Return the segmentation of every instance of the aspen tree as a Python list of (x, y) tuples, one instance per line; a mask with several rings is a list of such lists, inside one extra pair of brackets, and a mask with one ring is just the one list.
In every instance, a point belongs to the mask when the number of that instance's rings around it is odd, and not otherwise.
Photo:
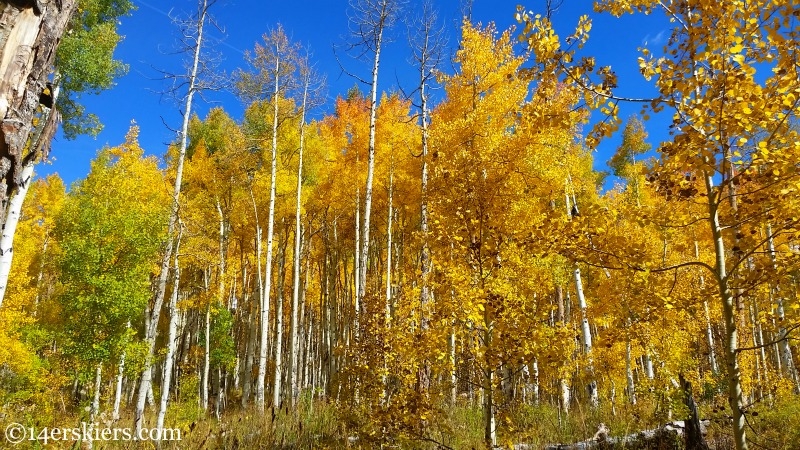
[(173, 248), (173, 236), (178, 219), (184, 162), (188, 140), (189, 124), (194, 96), (197, 92), (212, 87), (200, 78), (204, 75), (205, 64), (201, 65), (201, 57), (203, 45), (204, 29), (209, 16), (209, 9), (217, 0), (199, 0), (195, 17), (181, 24), (184, 50), (192, 54), (192, 61), (188, 73), (171, 77), (176, 84), (174, 89), (186, 82), (186, 90), (183, 94), (184, 105), (182, 126), (179, 135), (179, 148), (176, 163), (175, 181), (172, 196), (171, 211), (167, 224), (167, 235), (165, 248), (160, 266), (160, 272), (152, 307), (145, 308), (145, 339), (148, 345), (148, 351), (143, 369), (137, 398), (134, 422), (135, 432), (140, 432), (144, 424), (144, 412), (147, 394), (151, 390), (152, 374), (152, 365), (160, 315), (166, 293), (166, 288)]
[(323, 84), (320, 80), (319, 74), (314, 71), (308, 55), (298, 60), (298, 69), (299, 81), (302, 87), (302, 98), (300, 106), (298, 159), (295, 210), (295, 221), (293, 263), (293, 276), (290, 349), (291, 355), (288, 384), (290, 388), (291, 402), (292, 406), (296, 403), (301, 387), (299, 380), (300, 376), (299, 360), (300, 352), (298, 312), (300, 301), (301, 244), (303, 235), (301, 217), (304, 174), (304, 155), (306, 144), (306, 116), (308, 108), (313, 106), (319, 101), (318, 96)]
[(295, 405), (300, 388), (298, 381), (299, 371), (298, 367), (300, 350), (299, 346), (298, 313), (300, 298), (300, 273), (302, 236), (301, 209), (303, 174), (303, 156), (305, 141), (305, 119), (307, 99), (310, 81), (310, 76), (306, 71), (303, 82), (303, 95), (301, 107), (300, 130), (300, 143), (298, 153), (298, 162), (296, 196), (293, 262), (293, 275), (292, 296), (290, 350), (291, 354), (288, 385), (290, 389), (290, 404)]
[(284, 314), (283, 310), (284, 304), (284, 293), (285, 273), (286, 251), (288, 244), (288, 225), (284, 222), (284, 227), (283, 240), (279, 243), (278, 250), (278, 264), (276, 294), (276, 329), (274, 357), (274, 376), (273, 397), (272, 402), (273, 408), (277, 409), (282, 406), (283, 392), (284, 383), (283, 382), (283, 354)]
[[(787, 207), (787, 197), (796, 190), (797, 132), (789, 125), (797, 118), (798, 85), (793, 54), (798, 38), (794, 20), (796, 6), (792, 1), (765, 2), (652, 1), (648, 0), (626, 1), (607, 0), (599, 2), (598, 9), (617, 15), (662, 11), (674, 26), (662, 52), (656, 54), (645, 47), (639, 60), (641, 72), (659, 90), (655, 98), (643, 100), (656, 110), (669, 109), (673, 112), (675, 135), (659, 147), (659, 160), (651, 175), (652, 182), (666, 192), (696, 204), (698, 212), (670, 217), (668, 223), (681, 226), (696, 220), (708, 227), (707, 243), (714, 256), (712, 261), (689, 260), (656, 270), (674, 271), (682, 267), (695, 266), (707, 270), (716, 289), (715, 295), (723, 312), (724, 340), (722, 347), (735, 447), (739, 450), (748, 449), (740, 361), (743, 352), (754, 350), (740, 346), (740, 289), (753, 283), (747, 277), (750, 256), (763, 250), (765, 243), (736, 230), (749, 230), (757, 223), (760, 228), (769, 216), (789, 213), (794, 206)], [(592, 69), (593, 59), (586, 58), (573, 65), (566, 58), (573, 52), (562, 50), (549, 22), (520, 12), (518, 18), (526, 25), (522, 36), (540, 59), (550, 61), (555, 72), (583, 81), (578, 88), (586, 93), (587, 103), (606, 103), (605, 110), (613, 119), (595, 130), (588, 140), (592, 144), (615, 129), (618, 98), (612, 92), (617, 80), (610, 70), (596, 71)], [(583, 19), (574, 36), (582, 46), (591, 26), (588, 17)], [(796, 222), (787, 214), (785, 222), (773, 234), (795, 232)], [(765, 271), (768, 261), (752, 259), (756, 270)], [(602, 77), (599, 83), (590, 79), (596, 72)], [(734, 184), (736, 194), (735, 205), (731, 194)], [(795, 263), (790, 255), (787, 266)]]
[[(614, 175), (623, 178), (626, 183), (626, 190), (632, 193), (637, 208), (641, 208), (642, 186), (644, 182), (642, 162), (637, 162), (637, 156), (640, 156), (650, 150), (650, 146), (646, 141), (647, 135), (642, 121), (635, 115), (626, 122), (622, 136), (622, 142), (608, 164), (613, 169)], [(626, 383), (629, 403), (636, 405), (635, 384), (631, 359), (631, 339), (629, 331), (626, 336)], [(629, 316), (626, 320), (628, 330), (633, 327)]]
[[(120, 419), (119, 413), (121, 404), (124, 375), (126, 357), (127, 353), (123, 351), (119, 359), (114, 399), (112, 410), (112, 421), (116, 421)], [(125, 326), (130, 329), (130, 322)]]
[[(525, 192), (541, 174), (540, 158), (545, 158), (542, 127), (554, 135), (568, 135), (560, 126), (526, 119), (540, 116), (542, 109), (551, 105), (526, 102), (530, 87), (530, 78), (520, 69), (526, 58), (514, 55), (508, 31), (495, 39), (493, 26), (479, 30), (464, 22), (462, 43), (456, 59), (459, 69), (456, 74), (443, 78), (447, 98), (437, 109), (431, 128), (434, 160), (432, 164), (436, 194), (430, 213), (437, 238), (453, 244), (453, 260), (436, 262), (460, 297), (452, 312), (464, 325), (470, 338), (480, 343), (473, 350), (480, 369), (478, 373), (484, 412), (484, 439), (488, 447), (496, 443), (499, 386), (509, 381), (509, 366), (512, 362), (533, 360), (537, 339), (542, 330), (538, 325), (543, 309), (537, 308), (540, 289), (548, 286), (542, 278), (545, 272), (537, 270), (542, 261), (522, 248), (529, 242), (531, 228), (542, 228), (540, 209), (549, 206)], [(520, 278), (515, 274), (524, 267), (528, 276)]]
[[(432, 2), (428, 0), (423, 2), (419, 16), (412, 19), (409, 25), (409, 39), (412, 50), (412, 59), (419, 73), (419, 82), (416, 88), (419, 99), (415, 106), (419, 109), (419, 118), (421, 153), (422, 164), (420, 178), (421, 191), (420, 198), (420, 228), (422, 243), (420, 254), (420, 276), (421, 287), (420, 292), (421, 326), (423, 331), (427, 330), (430, 320), (428, 316), (432, 293), (430, 288), (431, 254), (429, 239), (429, 210), (428, 201), (429, 163), (429, 108), (429, 91), (434, 81), (434, 72), (442, 62), (445, 44), (444, 29), (440, 24)], [(424, 361), (420, 371), (420, 388), (424, 390), (429, 388), (431, 374), (429, 364)], [(455, 332), (450, 337), (451, 360), (455, 360)], [(454, 402), (456, 396), (452, 395), (451, 401)], [(456, 383), (451, 381), (454, 389)]]
[(161, 395), (158, 413), (156, 423), (156, 427), (162, 436), (164, 424), (171, 388), (173, 367), (175, 360), (176, 349), (177, 345), (178, 317), (181, 313), (178, 309), (177, 305), (180, 289), (180, 275), (179, 258), (180, 244), (183, 231), (179, 220), (179, 231), (176, 240), (175, 249), (173, 259), (173, 289), (168, 308), (170, 315), (168, 327), (167, 344), (167, 351), (164, 362), (162, 378)]
[(120, 356), (133, 331), (125, 325), (135, 317), (132, 309), (144, 309), (147, 303), (147, 287), (150, 276), (152, 258), (156, 257), (161, 240), (165, 238), (161, 224), (168, 218), (168, 196), (161, 173), (152, 158), (146, 159), (137, 141), (138, 129), (134, 125), (129, 132), (123, 145), (101, 151), (92, 165), (92, 173), (74, 191), (59, 220), (58, 235), (63, 248), (63, 254), (59, 262), (62, 283), (66, 286), (61, 292), (64, 309), (63, 314), (67, 322), (64, 346), (81, 359), (95, 363), (106, 362), (111, 355)]
[[(264, 37), (264, 45), (257, 44), (253, 52), (246, 55), (252, 71), (241, 70), (236, 73), (238, 93), (243, 99), (266, 100), (272, 102), (272, 127), (270, 135), (270, 184), (266, 244), (266, 260), (263, 290), (260, 294), (261, 302), (261, 326), (259, 362), (255, 393), (257, 408), (262, 412), (265, 408), (266, 399), (265, 392), (265, 382), (267, 366), (267, 349), (270, 327), (268, 322), (269, 316), (269, 306), (272, 293), (272, 267), (275, 214), (275, 201), (277, 185), (278, 129), (281, 122), (286, 118), (287, 114), (280, 109), (280, 104), (287, 96), (288, 91), (292, 89), (295, 81), (292, 77), (296, 69), (297, 45), (290, 41), (280, 26)], [(276, 381), (274, 388), (280, 394), (280, 387)]]
[[(373, 54), (371, 77), (369, 81), (364, 81), (370, 88), (369, 140), (368, 148), (367, 174), (364, 198), (364, 214), (359, 237), (361, 244), (357, 265), (357, 290), (356, 295), (358, 308), (355, 313), (357, 318), (360, 313), (358, 309), (363, 307), (370, 247), (370, 226), (373, 191), (373, 184), (375, 160), (375, 137), (377, 116), (378, 80), (381, 53), (388, 29), (392, 27), (398, 15), (401, 4), (398, 0), (352, 0), (350, 6), (355, 11), (351, 23), (351, 31), (355, 42), (350, 46), (364, 54), (369, 53)], [(360, 211), (360, 203), (356, 206)]]

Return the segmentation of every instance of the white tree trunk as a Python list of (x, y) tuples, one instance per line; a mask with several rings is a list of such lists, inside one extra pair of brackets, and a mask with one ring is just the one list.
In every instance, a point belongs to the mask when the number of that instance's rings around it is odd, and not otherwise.
[(538, 363), (538, 360), (534, 360), (532, 373), (533, 379), (533, 392), (534, 404), (538, 406), (540, 402), (540, 375)]
[(227, 254), (226, 249), (227, 234), (226, 225), (224, 214), (219, 200), (217, 198), (216, 203), (216, 208), (218, 213), (219, 225), (219, 247), (218, 252), (219, 252), (218, 283), (218, 291), (217, 300), (220, 307), (227, 307), (225, 299), (226, 287), (225, 283), (226, 265), (226, 258)]
[(386, 326), (389, 326), (391, 319), (392, 289), (392, 245), (393, 205), (393, 165), (390, 164), (388, 195), (387, 234), (386, 261), (386, 272), (385, 299), (384, 318)]
[[(375, 31), (375, 38), (374, 55), (371, 82), (370, 118), (369, 129), (368, 160), (368, 168), (365, 192), (365, 198), (364, 217), (362, 231), (362, 247), (360, 261), (359, 283), (357, 296), (359, 305), (364, 302), (370, 242), (370, 224), (375, 158), (375, 148), (378, 78), (382, 42), (385, 20), (380, 20)], [(390, 0), (383, 0), (378, 7), (385, 11)]]
[(354, 240), (355, 244), (354, 259), (354, 272), (353, 277), (355, 298), (354, 304), (353, 330), (351, 333), (356, 341), (359, 332), (360, 322), (360, 314), (361, 304), (359, 295), (360, 289), (361, 257), (360, 258), (361, 242), (360, 200), (360, 187), (357, 187), (356, 195), (355, 216), (355, 221)]
[(177, 333), (178, 317), (180, 313), (177, 307), (177, 303), (179, 295), (180, 277), (179, 259), (178, 259), (181, 236), (182, 232), (179, 232), (175, 248), (175, 253), (173, 261), (173, 270), (174, 274), (173, 285), (173, 290), (168, 307), (168, 311), (170, 315), (168, 330), (167, 349), (164, 362), (160, 403), (156, 426), (158, 430), (163, 430), (164, 421), (167, 410), (169, 397), (171, 386), (171, 380), (174, 363), (178, 337)]
[[(563, 411), (565, 414), (569, 412), (571, 397), (571, 393), (568, 381), (565, 377), (559, 377), (558, 383), (559, 389), (559, 395), (560, 411)], [(555, 289), (558, 317), (559, 322), (565, 327), (569, 321), (570, 314), (568, 314), (564, 296), (564, 292), (562, 286), (558, 285)], [(569, 200), (568, 195), (565, 199)], [(561, 416), (559, 413), (559, 419)]]
[[(355, 243), (353, 283), (354, 283), (354, 307), (352, 325), (352, 330), (345, 337), (345, 346), (349, 349), (351, 345), (356, 344), (359, 340), (360, 331), (361, 293), (362, 292), (360, 279), (361, 267), (367, 263), (360, 256), (361, 243), (360, 198), (360, 187), (357, 187), (355, 209), (355, 224), (354, 239)], [(360, 400), (360, 389), (358, 375), (356, 375), (353, 396), (355, 404), (358, 404)], [(354, 365), (357, 366), (359, 355), (357, 350), (354, 355), (355, 360)], [(339, 399), (339, 393), (343, 383), (338, 383), (337, 402)], [(346, 331), (347, 325), (344, 326)]]
[(764, 343), (762, 329), (758, 319), (759, 312), (754, 301), (749, 307), (753, 345), (759, 349), (755, 359), (756, 382), (751, 391), (751, 398), (748, 403), (752, 403), (764, 399), (764, 387), (767, 383), (769, 377), (767, 367), (766, 351)]
[(274, 374), (273, 399), (273, 406), (276, 410), (281, 406), (283, 383), (283, 343), (284, 321), (283, 305), (284, 301), (283, 296), (283, 286), (286, 245), (282, 245), (279, 261), (279, 266), (277, 274), (278, 280), (276, 298), (276, 325)]
[(450, 401), (451, 405), (455, 405), (457, 400), (458, 388), (456, 350), (456, 338), (455, 329), (451, 328), (449, 335), (449, 352), (450, 386)]
[(587, 387), (591, 404), (596, 407), (599, 403), (597, 384), (594, 375), (591, 352), (592, 348), (592, 340), (589, 323), (587, 309), (587, 305), (584, 294), (580, 269), (576, 267), (574, 274), (576, 289), (576, 293), (581, 311), (582, 328), (582, 338), (583, 350), (588, 356), (589, 366), (588, 368), (591, 378)]
[(715, 202), (716, 193), (713, 187), (714, 182), (711, 175), (706, 174), (705, 181), (708, 202), (709, 222), (714, 242), (715, 258), (714, 271), (719, 294), (722, 303), (726, 337), (723, 347), (728, 385), (728, 401), (733, 417), (734, 444), (737, 450), (746, 450), (748, 446), (746, 438), (740, 370), (737, 353), (738, 345), (738, 334), (735, 299), (733, 294), (728, 284), (728, 277), (725, 246), (722, 233), (723, 229), (719, 220), (718, 206)]
[(180, 146), (176, 166), (176, 175), (172, 198), (172, 208), (168, 224), (167, 245), (161, 263), (161, 267), (157, 289), (152, 310), (145, 311), (145, 338), (148, 348), (144, 363), (138, 395), (134, 422), (135, 426), (135, 433), (141, 432), (144, 418), (144, 411), (147, 400), (147, 394), (152, 388), (151, 384), (152, 378), (151, 368), (154, 354), (158, 323), (166, 291), (166, 285), (169, 272), (173, 246), (173, 236), (178, 219), (179, 206), (183, 167), (188, 143), (188, 131), (192, 108), (193, 97), (198, 88), (197, 82), (204, 27), (208, 14), (209, 0), (202, 0), (198, 14), (196, 36), (194, 43), (192, 65), (188, 78), (188, 87), (183, 115), (183, 121), (180, 136)]
[[(429, 325), (428, 311), (427, 311), (431, 296), (429, 281), (431, 269), (431, 253), (428, 241), (429, 225), (428, 194), (428, 167), (429, 139), (426, 82), (430, 72), (426, 73), (426, 63), (420, 63), (420, 98), (422, 163), (421, 174), (420, 229), (422, 236), (422, 247), (420, 255), (420, 278), (421, 327), (423, 331), (427, 330)], [(452, 382), (451, 402), (455, 405), (455, 382)], [(430, 363), (426, 361), (423, 365), (423, 373), (428, 374)], [(450, 334), (453, 356), (455, 351), (454, 333)], [(427, 45), (422, 57), (427, 54)]]
[[(251, 190), (251, 198), (253, 203), (256, 226), (256, 252), (258, 289), (260, 320), (261, 327), (259, 351), (258, 368), (255, 390), (255, 401), (258, 411), (262, 412), (265, 410), (266, 398), (265, 390), (268, 350), (267, 346), (269, 334), (270, 296), (264, 295), (270, 291), (262, 271), (261, 257), (262, 251), (262, 230), (259, 224), (257, 204)], [(267, 257), (267, 265), (271, 265), (271, 237), (269, 243), (269, 251)]]
[(706, 338), (709, 348), (709, 362), (712, 374), (716, 375), (719, 371), (717, 362), (716, 351), (714, 347), (714, 341), (713, 332), (711, 324), (708, 302), (704, 300), (703, 304), (704, 308), (705, 320), (705, 330)]
[(120, 357), (120, 361), (118, 367), (118, 372), (116, 382), (115, 395), (112, 414), (112, 421), (116, 422), (120, 418), (119, 414), (121, 402), (123, 384), (125, 363), (126, 355), (124, 350)]
[[(393, 163), (390, 163), (388, 195), (387, 234), (386, 261), (386, 277), (384, 315), (384, 327), (391, 327), (392, 283), (392, 236), (393, 214)], [(388, 403), (388, 397), (389, 393), (388, 386), (388, 368), (385, 353), (383, 360), (384, 370), (384, 374), (382, 375), (383, 393), (383, 401)]]
[[(200, 390), (201, 388), (200, 402), (201, 410), (207, 411), (208, 406), (210, 382), (209, 378), (210, 374), (210, 347), (211, 343), (210, 339), (211, 329), (211, 306), (210, 304), (206, 306), (205, 319), (204, 354)], [(206, 291), (208, 288), (208, 275), (206, 275)]]
[[(217, 281), (218, 287), (216, 306), (220, 308), (229, 308), (226, 298), (226, 274), (227, 244), (227, 228), (224, 214), (219, 199), (215, 200), (218, 215), (219, 225), (219, 234), (218, 245), (219, 261)], [(214, 377), (210, 386), (211, 391), (214, 395), (214, 413), (218, 419), (224, 397), (224, 392), (221, 388), (222, 379), (220, 377), (222, 372), (220, 368)], [(206, 364), (209, 366), (203, 370), (211, 370), (210, 363), (210, 337), (211, 331), (210, 308), (207, 314), (207, 331), (206, 340), (209, 345), (206, 349)]]
[(299, 147), (295, 213), (295, 236), (294, 249), (292, 306), (290, 348), (291, 353), (288, 385), (290, 389), (290, 405), (295, 406), (300, 389), (298, 381), (299, 372), (298, 365), (299, 350), (298, 332), (298, 310), (299, 306), (301, 247), (302, 232), (301, 213), (303, 166), (303, 157), (305, 137), (305, 114), (310, 80), (307, 76), (304, 87), (300, 123), (300, 143)]
[(7, 286), (13, 258), (13, 242), (15, 233), (20, 217), (21, 211), (24, 201), (34, 177), (34, 162), (31, 161), (24, 165), (21, 174), (22, 181), (18, 187), (17, 191), (13, 193), (9, 202), (8, 211), (5, 218), (5, 224), (0, 237), (0, 307), (2, 304)]
[(654, 367), (652, 359), (650, 355), (649, 351), (644, 354), (644, 362), (645, 372), (648, 380), (654, 380), (655, 375), (654, 374)]
[[(300, 239), (295, 238), (295, 251), (293, 265), (293, 286), (290, 325), (289, 360), (289, 365), (287, 372), (287, 386), (290, 391), (288, 394), (290, 406), (294, 406), (298, 397), (300, 390), (300, 377), (301, 373), (300, 360), (300, 353), (301, 349), (300, 334), (303, 319), (299, 314), (301, 311), (301, 292), (303, 288), (300, 281), (300, 274), (301, 270), (300, 265), (302, 259), (303, 245), (302, 237), (303, 233), (303, 226), (298, 221), (299, 229), (294, 231)], [(297, 218), (299, 221), (299, 214)]]
[(626, 343), (626, 376), (628, 397), (629, 401), (632, 405), (636, 405), (637, 400), (636, 398), (634, 377), (633, 374), (631, 358), (631, 343), (629, 337)]
[(562, 410), (564, 413), (568, 413), (571, 400), (571, 393), (569, 385), (565, 378), (561, 378), (559, 381), (560, 395), (560, 401)]
[[(257, 313), (254, 309), (255, 303), (249, 299), (249, 281), (247, 273), (247, 264), (243, 269), (243, 305), (248, 308), (246, 323), (247, 328), (244, 360), (242, 378), (242, 393), (241, 404), (243, 408), (247, 408), (249, 403), (252, 390), (252, 373), (255, 351), (255, 341), (257, 321), (255, 317)], [(258, 290), (262, 289), (259, 285)]]
[(482, 389), (484, 414), (484, 438), (487, 448), (494, 448), (497, 444), (497, 432), (494, 399), (494, 386), (495, 370), (487, 366), (484, 370), (488, 369), (485, 379), (485, 384)]
[[(707, 342), (709, 347), (709, 362), (712, 374), (716, 375), (718, 372), (718, 368), (714, 345), (713, 332), (711, 326), (710, 314), (707, 300), (704, 300), (703, 305), (706, 325), (705, 329)], [(699, 246), (698, 241), (694, 240), (695, 253), (695, 257), (698, 261), (700, 256), (699, 251)], [(703, 289), (705, 285), (705, 278), (701, 275), (699, 279), (701, 289)]]
[(277, 174), (277, 138), (279, 106), (278, 104), (280, 59), (276, 57), (274, 94), (273, 125), (271, 157), (270, 196), (269, 201), (267, 239), (267, 250), (264, 280), (264, 290), (261, 294), (262, 302), (260, 351), (259, 360), (259, 371), (256, 392), (256, 402), (259, 411), (264, 411), (266, 399), (264, 386), (266, 374), (267, 356), (267, 347), (270, 329), (269, 322), (269, 308), (271, 292), (272, 274), (272, 251), (274, 235), (274, 227)]
[(102, 363), (98, 363), (96, 370), (94, 388), (94, 395), (90, 410), (90, 418), (89, 422), (92, 423), (94, 422), (99, 413), (100, 405), (101, 382), (102, 370)]

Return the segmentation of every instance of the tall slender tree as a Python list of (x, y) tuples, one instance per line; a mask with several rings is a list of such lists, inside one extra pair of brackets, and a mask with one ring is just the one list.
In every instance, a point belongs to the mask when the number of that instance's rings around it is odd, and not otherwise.
[(186, 91), (182, 92), (184, 101), (182, 126), (179, 135), (179, 148), (175, 163), (176, 169), (171, 204), (171, 212), (167, 224), (167, 236), (160, 266), (160, 271), (152, 304), (145, 309), (145, 338), (148, 348), (138, 392), (134, 425), (138, 433), (144, 426), (144, 411), (148, 393), (151, 389), (152, 377), (152, 363), (158, 329), (158, 324), (166, 292), (174, 243), (174, 235), (178, 221), (184, 162), (188, 141), (189, 122), (195, 94), (211, 86), (201, 77), (206, 74), (202, 71), (208, 67), (201, 63), (205, 27), (209, 19), (209, 10), (217, 0), (198, 0), (198, 8), (194, 17), (182, 23), (182, 41), (185, 51), (192, 55), (189, 71), (184, 75), (175, 75), (169, 76), (174, 82), (174, 88), (179, 89), (185, 86)]
[[(378, 79), (381, 53), (386, 37), (387, 32), (394, 24), (400, 11), (401, 3), (397, 0), (352, 0), (350, 6), (354, 12), (350, 24), (354, 42), (351, 49), (359, 51), (361, 55), (372, 54), (372, 67), (370, 80), (363, 82), (370, 86), (369, 133), (367, 165), (367, 176), (364, 196), (363, 223), (360, 227), (360, 236), (361, 246), (356, 270), (358, 279), (356, 298), (356, 306), (354, 327), (358, 337), (360, 310), (363, 306), (366, 289), (366, 280), (371, 241), (370, 240), (370, 227), (373, 192), (373, 185), (375, 162), (375, 137), (377, 117), (378, 97)], [(356, 208), (361, 209), (360, 203)]]
[[(259, 364), (255, 393), (257, 408), (262, 412), (266, 406), (265, 385), (267, 362), (267, 348), (269, 333), (269, 309), (272, 287), (272, 267), (275, 214), (275, 200), (277, 185), (278, 129), (283, 120), (291, 115), (294, 111), (281, 111), (280, 105), (294, 87), (296, 81), (293, 77), (297, 67), (298, 46), (289, 40), (282, 28), (279, 26), (269, 34), (263, 36), (264, 44), (257, 44), (253, 52), (246, 55), (251, 67), (250, 71), (242, 70), (236, 73), (236, 86), (240, 96), (245, 99), (270, 101), (272, 108), (272, 127), (270, 131), (270, 187), (266, 244), (267, 250), (264, 280), (264, 290), (261, 294), (261, 330)], [(278, 379), (273, 386), (275, 399), (281, 396), (281, 386)], [(275, 368), (278, 377), (280, 368)]]
[[(419, 15), (408, 24), (410, 44), (412, 48), (412, 59), (419, 72), (419, 82), (417, 86), (419, 118), (422, 167), (420, 177), (421, 190), (420, 203), (420, 230), (422, 238), (422, 246), (420, 254), (420, 274), (421, 278), (420, 303), (422, 314), (422, 329), (427, 329), (429, 325), (429, 311), (431, 299), (430, 276), (432, 266), (429, 239), (429, 218), (428, 195), (429, 165), (429, 117), (430, 113), (429, 96), (435, 73), (444, 58), (445, 46), (444, 27), (439, 24), (437, 15), (432, 2), (425, 0)], [(430, 368), (425, 364), (420, 369), (420, 389), (428, 389), (430, 382)], [(454, 345), (451, 351), (456, 351)]]

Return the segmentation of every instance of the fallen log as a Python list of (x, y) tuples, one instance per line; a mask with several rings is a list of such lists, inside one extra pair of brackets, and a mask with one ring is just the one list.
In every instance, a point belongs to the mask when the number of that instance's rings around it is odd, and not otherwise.
[[(672, 421), (656, 429), (646, 430), (620, 437), (608, 436), (608, 430), (602, 423), (594, 438), (588, 440), (569, 444), (550, 444), (545, 446), (543, 450), (575, 450), (629, 448), (637, 448), (678, 449), (683, 444), (686, 433), (686, 421)], [(706, 428), (711, 421), (703, 420), (699, 422), (699, 430), (702, 435), (706, 434)], [(526, 450), (524, 443), (518, 449), (515, 445), (515, 450)]]
[[(608, 428), (602, 422), (598, 427), (598, 431), (592, 439), (572, 444), (552, 444), (544, 447), (544, 450), (575, 450), (598, 449), (629, 448), (657, 449), (666, 450), (684, 448), (688, 450), (709, 450), (704, 438), (707, 433), (708, 420), (699, 420), (697, 406), (693, 396), (691, 383), (680, 373), (678, 382), (673, 380), (673, 383), (683, 391), (685, 404), (689, 412), (689, 416), (686, 421), (676, 421), (670, 422), (656, 429), (642, 431), (622, 437), (610, 437)], [(522, 446), (519, 450), (525, 450)]]

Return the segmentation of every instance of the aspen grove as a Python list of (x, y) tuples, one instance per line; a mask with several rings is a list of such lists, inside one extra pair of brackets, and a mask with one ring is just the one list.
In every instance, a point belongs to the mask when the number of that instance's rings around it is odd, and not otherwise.
[[(247, 64), (230, 75), (230, 88), (244, 107), (240, 118), (220, 104), (202, 117), (192, 112), (194, 95), (213, 85), (202, 71), (203, 27), (211, 23), (215, 1), (201, 1), (195, 22), (191, 22), (188, 71), (179, 85), (184, 123), (167, 149), (141, 149), (138, 126), (98, 152), (89, 174), (68, 189), (56, 174), (11, 193), (4, 217), (17, 217), (13, 260), (0, 307), (0, 425), (19, 423), (32, 430), (90, 422), (96, 426), (181, 430), (182, 442), (159, 442), (160, 448), (800, 448), (800, 3), (796, 0), (599, 0), (571, 30), (555, 30), (551, 15), (557, 11), (552, 0), (516, 9), (517, 27), (472, 22), (466, 14), (449, 52), (432, 2), (356, 0), (350, 5), (353, 34), (346, 49), (362, 58), (349, 61), (342, 67), (358, 84), (332, 101), (312, 56), (277, 23), (246, 55)], [(664, 45), (641, 48), (638, 64), (647, 96), (628, 96), (612, 67), (598, 64), (587, 50), (594, 16), (662, 15), (670, 25)], [(416, 77), (410, 90), (381, 91), (386, 45), (405, 46)], [(614, 139), (615, 152), (608, 161), (596, 161), (598, 147)], [(663, 123), (648, 119), (657, 114), (669, 120), (662, 143), (649, 137)], [(131, 443), (93, 443), (100, 448), (133, 448)], [(654, 430), (659, 447), (649, 447), (644, 432)], [(349, 72), (347, 63), (370, 75), (364, 81)], [(620, 111), (631, 106), (640, 113), (625, 118)], [(681, 420), (682, 432), (663, 431)]]

